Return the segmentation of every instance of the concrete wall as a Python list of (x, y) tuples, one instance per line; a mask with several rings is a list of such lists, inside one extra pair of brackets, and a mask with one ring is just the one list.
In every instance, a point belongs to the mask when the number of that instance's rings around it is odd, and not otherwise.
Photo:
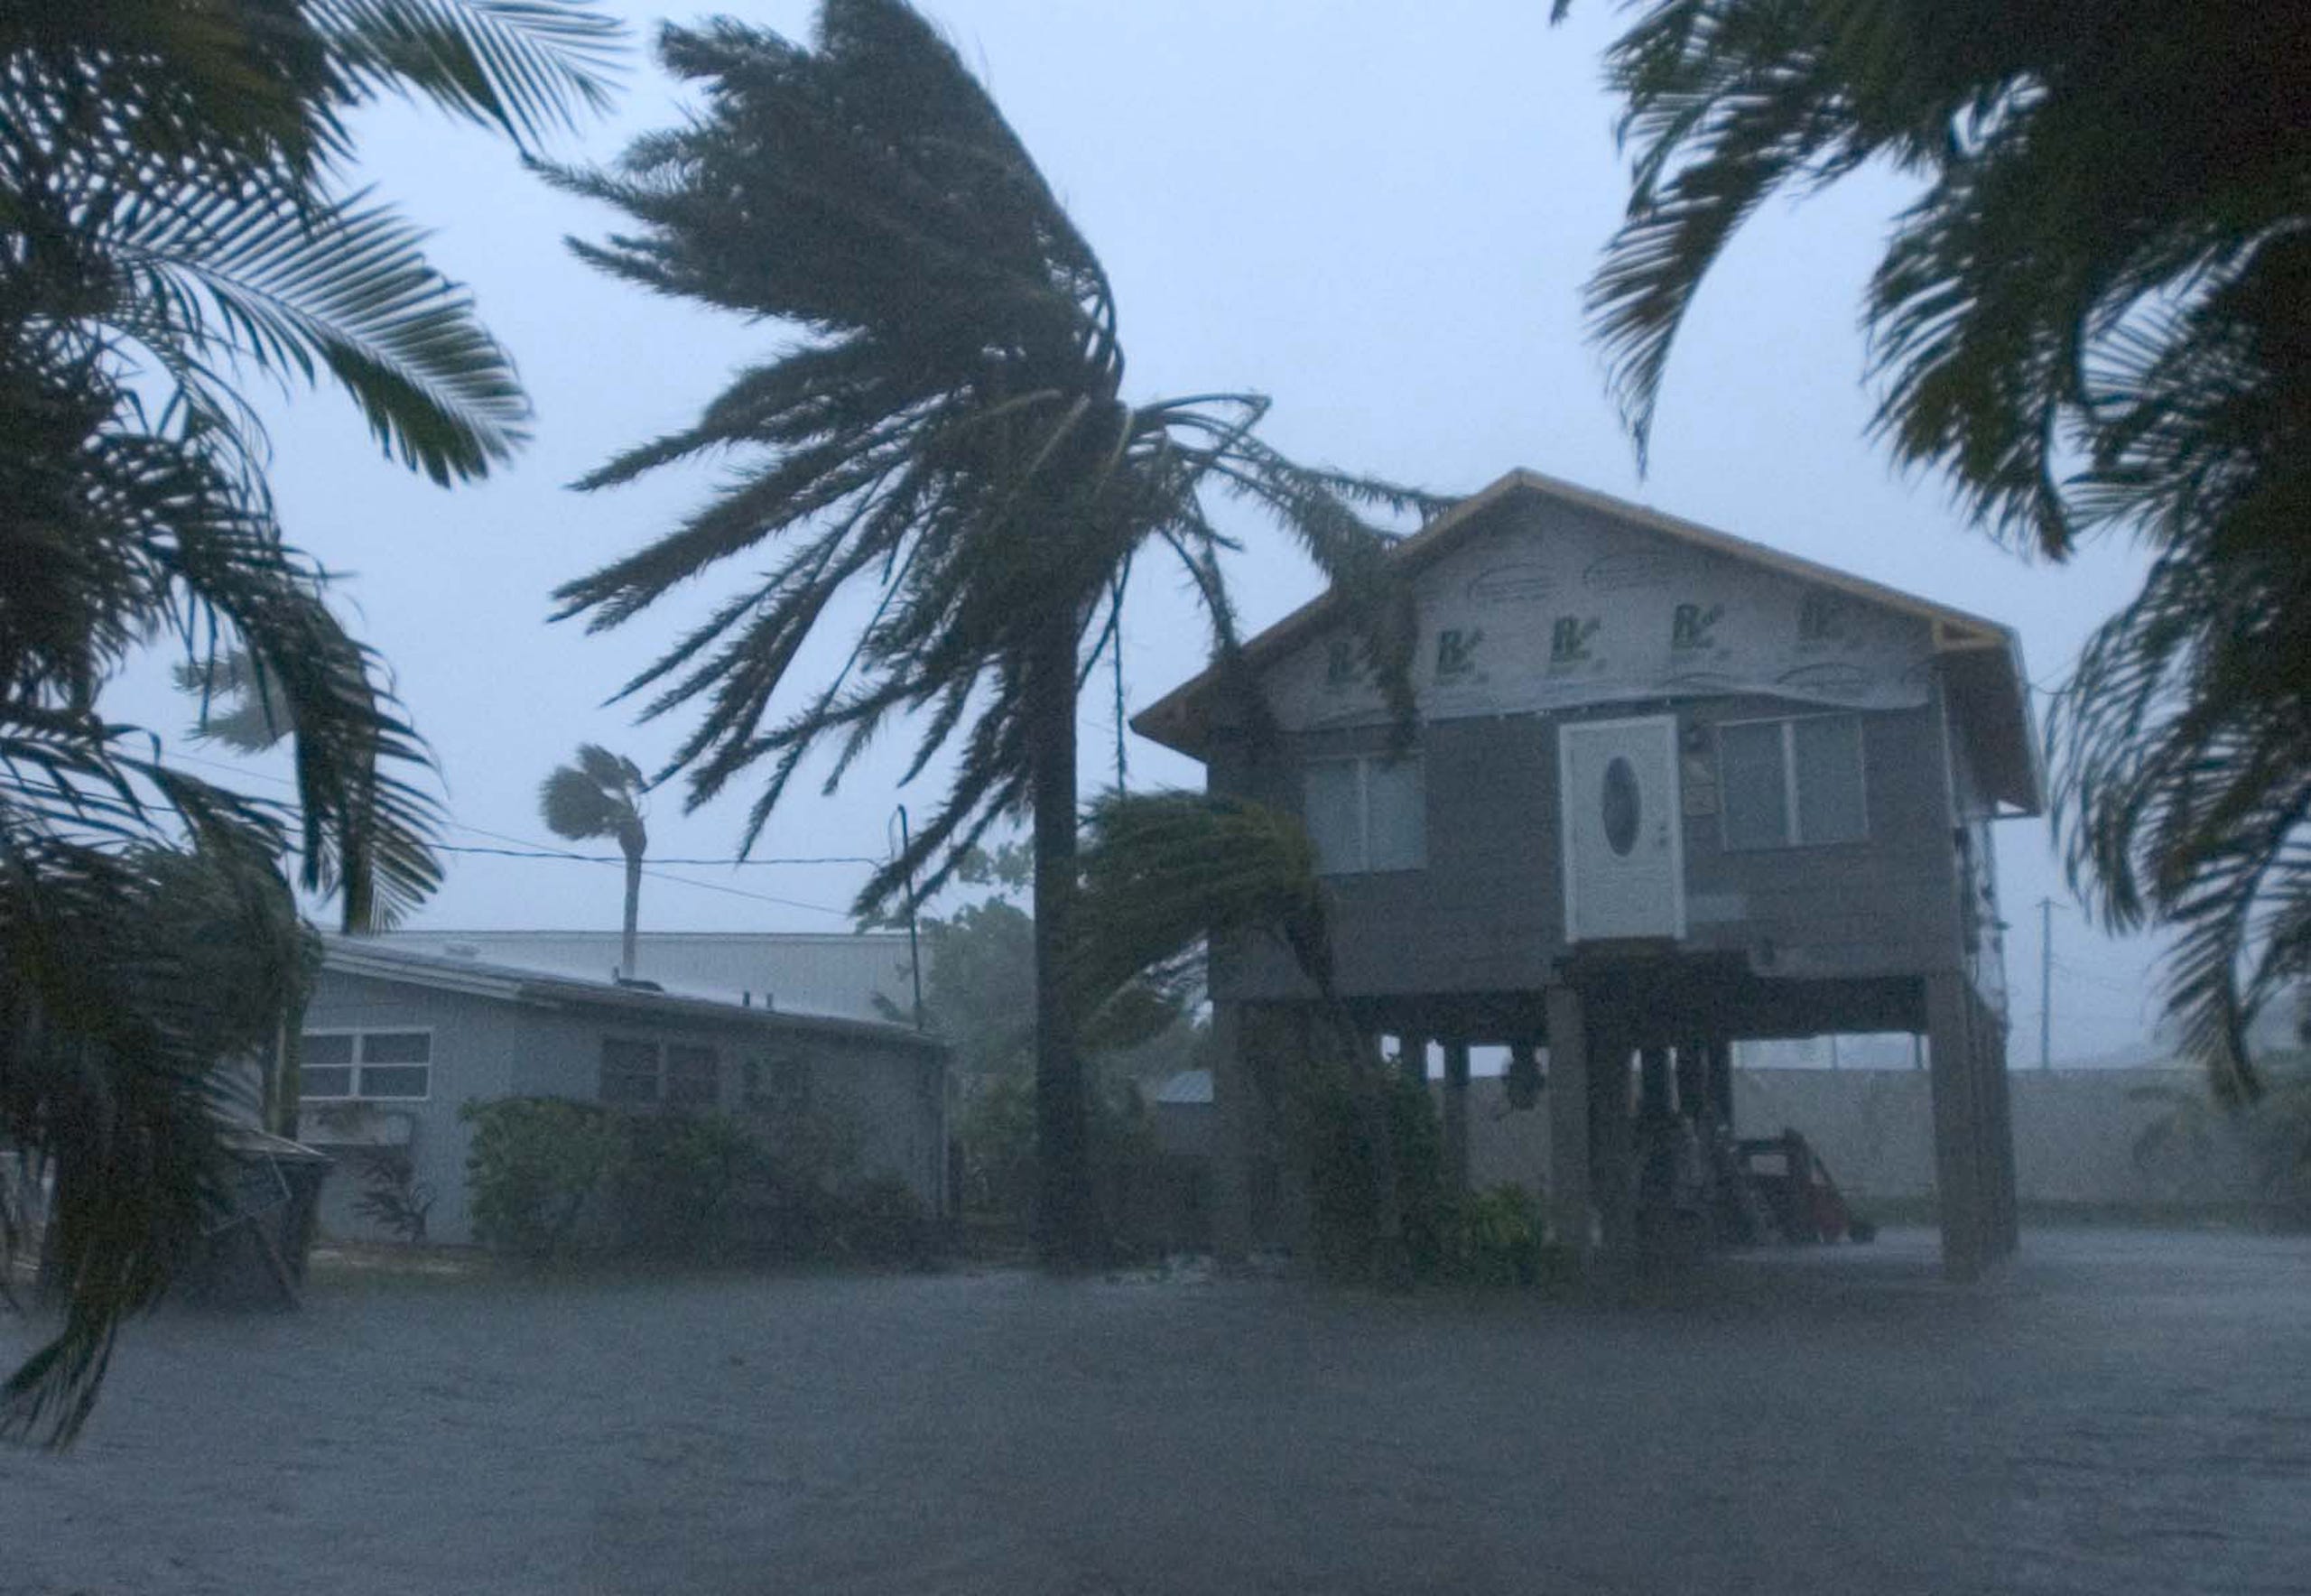
[[(2010, 1072), (2019, 1194), (2024, 1202), (2221, 1206), (2250, 1201), (2245, 1165), (2225, 1127), (2216, 1126), (2204, 1159), (2170, 1158), (2144, 1166), (2133, 1155), (2141, 1132), (2173, 1107), (2171, 1100), (2132, 1095), (2146, 1089), (2195, 1098), (2204, 1092), (2199, 1075), (2186, 1069)], [(1735, 1072), (1736, 1129), (1742, 1137), (1764, 1137), (1795, 1127), (1814, 1144), (1842, 1189), (1857, 1198), (1930, 1199), (1935, 1189), (1928, 1076), (1914, 1070), (1741, 1069)], [(1547, 1094), (1531, 1112), (1506, 1111), (1496, 1079), (1471, 1083), (1471, 1178), (1480, 1185), (1509, 1180), (1542, 1190), (1548, 1169)]]
[(458, 1116), (464, 1103), (513, 1095), (558, 1096), (591, 1100), (599, 1095), (601, 1043), (606, 1036), (712, 1046), (720, 1059), (722, 1106), (738, 1110), (742, 1060), (789, 1055), (809, 1063), (812, 1110), (856, 1127), (860, 1174), (896, 1174), (934, 1211), (941, 1202), (943, 1062), (922, 1048), (778, 1025), (774, 1016), (756, 1014), (727, 1025), (682, 1016), (630, 1015), (591, 1008), (562, 1009), (326, 971), (306, 1012), (306, 1029), (422, 1028), (432, 1032), (432, 1095), (423, 1102), (306, 1106), (300, 1137), (339, 1158), (323, 1193), (322, 1228), (330, 1236), (356, 1238), (374, 1233), (352, 1211), (360, 1189), (359, 1148), (367, 1144), (406, 1142), (419, 1179), (438, 1194), (430, 1221), (430, 1239), (459, 1244), (473, 1239), (464, 1171), (473, 1132)]
[[(2173, 1109), (2171, 1100), (2135, 1097), (2143, 1088), (2195, 1097), (2204, 1093), (2200, 1076), (2186, 1069), (2009, 1072), (2019, 1197), (2025, 1202), (2078, 1203), (2234, 1203), (2249, 1197), (2243, 1164), (2220, 1130), (2204, 1166), (2173, 1161), (2146, 1169), (2134, 1156), (2135, 1143), (2145, 1128)], [(1792, 1125), (1815, 1142), (1839, 1183), (1858, 1194), (1924, 1197), (1935, 1192), (1927, 1080), (1920, 1071), (1742, 1071), (1736, 1073), (1736, 1125), (1742, 1135), (1768, 1135)]]

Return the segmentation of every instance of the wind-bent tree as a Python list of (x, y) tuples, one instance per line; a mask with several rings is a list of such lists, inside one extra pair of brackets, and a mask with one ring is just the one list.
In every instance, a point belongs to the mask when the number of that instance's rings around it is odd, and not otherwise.
[[(348, 928), (387, 923), (436, 884), (426, 756), (368, 652), (330, 610), (322, 569), (283, 540), (266, 487), (265, 437), (237, 384), (328, 380), (347, 394), (386, 453), (442, 483), (481, 477), (519, 443), (528, 412), (510, 359), (480, 326), (469, 299), (425, 263), (414, 228), (340, 181), (353, 154), (347, 114), (385, 93), (422, 97), (523, 141), (598, 98), (616, 25), (585, 5), (544, 0), (32, 0), (0, 9), (0, 1145), (53, 1176), (42, 1265), (66, 1302), (63, 1329), (7, 1380), (0, 1424), (67, 1440), (88, 1414), (121, 1319), (156, 1299), (214, 1200), (220, 1061), (255, 1053), (294, 1010), (309, 950), (283, 863), (307, 890), (337, 895)], [(100, 711), (102, 687), (136, 649), (174, 641), (192, 661), (238, 658), (291, 719), (296, 803), (269, 805), (182, 775)], [(30, 1239), (23, 1189), (0, 1185), (0, 1255)]]
[[(1326, 572), (1358, 592), (1377, 592), (1384, 542), (1358, 508), (1420, 509), (1420, 496), (1292, 464), (1257, 436), (1267, 401), (1248, 393), (1129, 403), (1113, 294), (1099, 262), (986, 92), (928, 23), (897, 0), (829, 0), (812, 49), (731, 22), (662, 32), (658, 51), (671, 72), (702, 89), (702, 104), (682, 125), (639, 139), (611, 169), (556, 172), (561, 185), (625, 211), (632, 229), (574, 247), (589, 264), (648, 289), (794, 328), (788, 347), (742, 373), (692, 423), (619, 456), (580, 483), (597, 489), (699, 457), (729, 461), (732, 486), (654, 543), (560, 590), (561, 612), (600, 630), (630, 621), (674, 587), (727, 561), (747, 565), (721, 608), (626, 687), (647, 717), (695, 709), (698, 719), (664, 773), (685, 772), (691, 809), (767, 765), (743, 833), (750, 847), (807, 753), (834, 744), (830, 787), (888, 720), (922, 716), (910, 778), (956, 740), (956, 775), (937, 813), (861, 894), (869, 914), (919, 870), (928, 893), (997, 819), (1031, 811), (1035, 871), (1038, 1244), (1061, 1267), (1102, 1250), (1087, 1165), (1085, 1081), (1059, 971), (1076, 884), (1078, 691), (1085, 673), (1115, 640), (1133, 561), (1149, 548), (1176, 559), (1202, 598), (1223, 654), (1236, 643), (1207, 493), (1241, 496), (1283, 523)], [(873, 609), (841, 669), (795, 703), (776, 702), (801, 647), (837, 595), (855, 583), (874, 589)], [(1373, 663), (1401, 696), (1409, 610), (1371, 628)]]
[(2051, 716), (2057, 816), (2074, 882), (2114, 928), (2163, 921), (2180, 933), (2167, 972), (2169, 1004), (2224, 1095), (2257, 1089), (2244, 1028), (2260, 1004), (2311, 971), (2311, 30), (2300, 10), (2232, 3), (2120, 5), (2073, 0), (1648, 0), (1608, 57), (1637, 157), (1630, 209), (1591, 286), (1591, 309), (1641, 456), (1674, 337), (1708, 271), (1740, 225), (1776, 191), (1810, 192), (1867, 164), (1889, 164), (1925, 186), (1898, 221), (1867, 294), (1870, 373), (1882, 390), (1875, 427), (1904, 464), (1942, 471), (1978, 520), (2003, 540), (2057, 560), (2100, 530), (2139, 539), (2153, 555), (2143, 589), (2089, 641)]
[(539, 797), (541, 817), (554, 834), (574, 841), (609, 838), (617, 841), (625, 859), (625, 889), (620, 975), (628, 980), (636, 977), (639, 891), (648, 836), (642, 813), (646, 780), (635, 762), (591, 743), (580, 745), (574, 764), (557, 766), (541, 784)]

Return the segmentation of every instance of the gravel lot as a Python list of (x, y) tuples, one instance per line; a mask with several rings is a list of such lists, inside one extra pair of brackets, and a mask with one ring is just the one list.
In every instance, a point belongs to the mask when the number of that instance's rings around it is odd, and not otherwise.
[(2033, 1234), (2019, 1266), (1991, 1286), (1958, 1292), (1935, 1280), (1930, 1236), (1894, 1232), (1875, 1247), (1736, 1260), (1621, 1305), (1351, 1295), (1281, 1283), (1144, 1279), (1055, 1283), (1021, 1273), (551, 1282), (333, 1276), (298, 1315), (166, 1314), (136, 1327), (86, 1440), (62, 1459), (0, 1451), (0, 1591), (42, 1592), (1388, 1591), (2271, 1591), (2311, 1590), (2311, 1240), (2239, 1235)]

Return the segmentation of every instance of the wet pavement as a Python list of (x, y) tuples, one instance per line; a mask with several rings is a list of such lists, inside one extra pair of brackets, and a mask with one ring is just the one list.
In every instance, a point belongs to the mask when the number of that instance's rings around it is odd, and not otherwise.
[(1137, 1277), (1061, 1284), (1014, 1272), (896, 1276), (685, 1276), (552, 1282), (346, 1275), (321, 1281), (299, 1315), (166, 1314), (135, 1327), (86, 1439), (64, 1458), (0, 1452), (0, 1592), (1113, 1591), (2301, 1592), (2311, 1589), (2311, 1238), (2080, 1231), (2030, 1234), (2018, 1266), (1986, 1287), (1944, 1286), (1926, 1233), (1890, 1233), (1876, 1246), (1738, 1259), (1619, 1304), (1350, 1294), (1285, 1283)]

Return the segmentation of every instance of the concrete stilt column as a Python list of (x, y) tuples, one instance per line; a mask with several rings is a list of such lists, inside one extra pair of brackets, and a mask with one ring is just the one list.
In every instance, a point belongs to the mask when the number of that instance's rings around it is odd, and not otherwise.
[(1928, 976), (1925, 983), (1937, 1184), (1944, 1273), (1955, 1281), (1976, 1279), (1987, 1261), (1991, 1219), (1991, 1172), (1984, 1167), (1982, 1124), (1985, 1109), (1972, 1044), (1969, 995), (1963, 974), (1954, 971)]
[(1470, 1072), (1470, 1045), (1465, 1040), (1452, 1038), (1443, 1043), (1443, 1090), (1442, 1099), (1443, 1140), (1445, 1181), (1449, 1191), (1457, 1194), (1469, 1191), (1469, 1133), (1468, 1103)]
[(1733, 1045), (1730, 1039), (1719, 1038), (1709, 1043), (1706, 1072), (1708, 1101), (1716, 1122), (1731, 1128), (1734, 1124)]
[(1546, 1100), (1550, 1134), (1549, 1221), (1555, 1241), (1583, 1260), (1591, 1253), (1591, 1144), (1589, 1099), (1589, 1048), (1584, 1002), (1576, 988), (1562, 985), (1549, 987), (1544, 994), (1548, 1051)]
[(1672, 1113), (1672, 1080), (1669, 1052), (1666, 1047), (1651, 1046), (1640, 1051), (1640, 1113), (1647, 1118), (1668, 1118)]
[(1251, 1109), (1248, 1071), (1245, 1053), (1245, 1016), (1240, 1003), (1214, 1002), (1211, 1035), (1213, 1090), (1214, 1136), (1211, 1158), (1214, 1250), (1222, 1267), (1241, 1267), (1248, 1259), (1251, 1239), (1249, 1160)]
[(1708, 1124), (1707, 1043), (1695, 1039), (1689, 1039), (1678, 1044), (1675, 1049), (1675, 1065), (1676, 1111), (1681, 1117), (1700, 1124)]
[(1592, 1023), (1590, 1038), (1590, 1107), (1593, 1145), (1593, 1201), (1598, 1213), (1601, 1251), (1609, 1259), (1626, 1265), (1636, 1252), (1634, 1128), (1630, 1100), (1630, 1046), (1625, 1031), (1616, 1025)]
[(1400, 1036), (1397, 1066), (1404, 1081), (1408, 1084), (1425, 1091), (1427, 1088), (1427, 1053), (1430, 1038), (1425, 1035), (1406, 1034)]
[(1995, 1015), (1976, 998), (1978, 1053), (1989, 1109), (1990, 1159), (1998, 1194), (1993, 1240), (1999, 1256), (2010, 1256), (2019, 1249), (2019, 1196), (2011, 1119), (2011, 1094), (2004, 1029)]

